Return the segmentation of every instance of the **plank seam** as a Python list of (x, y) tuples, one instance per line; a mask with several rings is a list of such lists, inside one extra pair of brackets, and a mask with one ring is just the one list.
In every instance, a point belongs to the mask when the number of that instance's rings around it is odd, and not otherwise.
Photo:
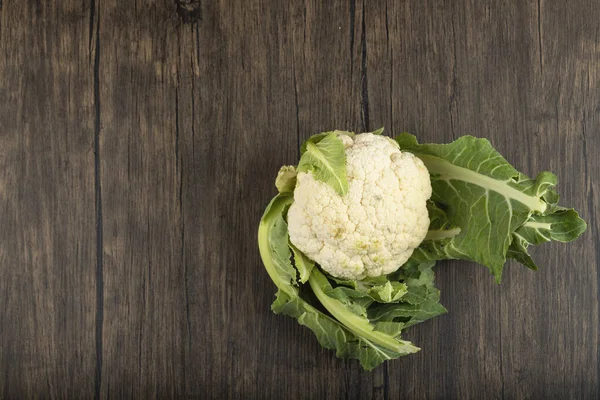
[(91, 47), (94, 20), (96, 21), (95, 34), (95, 49), (93, 71), (94, 109), (95, 110), (94, 133), (94, 175), (95, 197), (96, 241), (96, 307), (95, 330), (96, 363), (95, 370), (95, 399), (99, 399), (101, 393), (103, 357), (103, 325), (104, 317), (103, 313), (104, 293), (103, 270), (103, 225), (100, 153), (100, 135), (101, 127), (100, 120), (101, 116), (100, 101), (100, 76), (99, 72), (100, 58), (100, 43), (99, 28), (100, 16), (95, 11), (95, 1), (91, 0), (90, 23), (90, 49)]

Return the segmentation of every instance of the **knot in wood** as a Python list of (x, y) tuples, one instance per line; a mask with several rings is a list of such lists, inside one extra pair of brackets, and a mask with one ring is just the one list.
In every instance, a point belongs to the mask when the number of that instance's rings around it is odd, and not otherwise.
[(177, 9), (176, 10), (181, 20), (185, 23), (194, 23), (198, 22), (202, 20), (202, 16), (201, 1), (197, 0), (176, 0)]

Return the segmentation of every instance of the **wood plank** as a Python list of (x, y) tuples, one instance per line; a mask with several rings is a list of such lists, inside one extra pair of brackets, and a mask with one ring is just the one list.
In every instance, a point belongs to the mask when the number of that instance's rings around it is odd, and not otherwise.
[[(367, 39), (368, 77), (373, 86), (369, 86), (371, 114), (378, 125), (389, 124), (388, 134), (395, 135), (408, 130), (424, 142), (448, 142), (461, 135), (475, 133), (458, 126), (464, 119), (457, 111), (457, 104), (460, 98), (460, 82), (457, 77), (457, 55), (455, 51), (455, 38), (466, 26), (454, 21), (455, 9), (452, 5), (433, 2), (411, 2), (403, 6), (381, 3), (378, 8), (369, 8), (366, 15), (369, 29)], [(497, 306), (500, 291), (486, 269), (461, 262), (445, 262), (437, 270), (437, 284), (441, 291), (442, 302), (449, 310), (449, 314), (412, 328), (404, 335), (422, 348), (422, 352), (389, 363), (390, 396), (396, 398), (494, 398), (502, 389), (499, 361), (501, 354), (498, 346), (485, 346), (484, 334), (490, 333), (489, 342), (499, 342), (499, 335), (494, 333), (499, 324)], [(474, 304), (473, 299), (481, 297), (489, 299)], [(465, 8), (456, 6), (458, 13)]]
[[(0, 2), (0, 398), (349, 398), (597, 398), (600, 374), (598, 348), (598, 264), (600, 260), (600, 221), (596, 211), (600, 186), (600, 5), (586, 0), (565, 3), (541, 1), (445, 2), (334, 2), (194, 1)], [(447, 262), (438, 268), (437, 281), (450, 314), (412, 328), (405, 336), (423, 348), (420, 353), (387, 363), (370, 373), (320, 347), (312, 333), (291, 318), (274, 315), (269, 308), (276, 289), (261, 266), (255, 234), (264, 206), (275, 193), (273, 180), (280, 165), (297, 163), (299, 144), (310, 135), (326, 129), (374, 130), (383, 125), (390, 136), (408, 130), (424, 141), (446, 142), (465, 134), (487, 137), (519, 169), (531, 175), (543, 170), (557, 172), (563, 204), (576, 207), (589, 224), (589, 231), (575, 243), (543, 245), (534, 254), (542, 268), (535, 274), (511, 262), (498, 286), (486, 269), (469, 263)]]
[(81, 1), (62, 1), (56, 4), (33, 2), (0, 2), (0, 306), (0, 398), (90, 398), (94, 396), (95, 350), (95, 271), (96, 250), (93, 140), (94, 136), (93, 77), (88, 37), (89, 6)]
[[(312, 2), (306, 5), (296, 4), (288, 11), (287, 5), (275, 3), (264, 9), (259, 2), (232, 2), (217, 4), (203, 3), (202, 20), (188, 30), (182, 28), (179, 101), (184, 191), (185, 255), (190, 303), (189, 349), (186, 366), (188, 394), (196, 398), (311, 398), (316, 392), (332, 398), (345, 394), (348, 398), (381, 396), (383, 379), (381, 373), (374, 375), (363, 373), (356, 364), (337, 360), (332, 352), (322, 349), (310, 331), (288, 318), (271, 314), (270, 305), (274, 298), (275, 288), (262, 267), (257, 251), (256, 231), (263, 209), (276, 191), (273, 184), (279, 166), (297, 162), (299, 140), (314, 132), (337, 126), (360, 127), (360, 87), (352, 84), (360, 79), (359, 63), (352, 81), (344, 82), (350, 75), (350, 20), (354, 17), (348, 6), (328, 7)], [(326, 45), (315, 49), (326, 38)]]
[[(293, 50), (294, 89), (298, 122), (298, 146), (310, 136), (323, 131), (338, 129), (362, 132), (377, 129), (369, 121), (369, 99), (367, 89), (366, 43), (365, 34), (368, 28), (365, 17), (366, 2), (358, 1), (330, 3), (317, 1), (308, 1), (293, 7), (291, 23), (294, 27)], [(387, 368), (383, 366), (372, 372), (365, 372), (356, 360), (336, 360), (332, 351), (321, 350), (318, 360), (326, 369), (308, 377), (304, 371), (296, 377), (309, 390), (303, 391), (299, 386), (299, 391), (307, 398), (326, 391), (328, 398), (384, 398), (388, 395)], [(311, 333), (305, 343), (315, 343)], [(293, 161), (297, 163), (297, 154)], [(327, 379), (318, 378), (327, 375)]]
[(529, 51), (528, 70), (531, 76), (525, 76), (525, 71), (519, 71), (520, 86), (526, 88), (513, 97), (518, 103), (522, 120), (513, 128), (515, 132), (526, 132), (527, 140), (508, 144), (508, 151), (519, 164), (528, 166), (532, 171), (551, 170), (557, 173), (562, 204), (577, 208), (588, 223), (588, 232), (575, 243), (543, 245), (534, 252), (542, 269), (534, 275), (515, 267), (508, 272), (507, 289), (503, 294), (502, 308), (513, 312), (503, 314), (502, 324), (503, 342), (512, 344), (503, 348), (505, 396), (519, 398), (585, 398), (594, 399), (599, 397), (598, 364), (598, 292), (597, 269), (600, 262), (600, 243), (598, 234), (597, 197), (600, 172), (597, 160), (600, 154), (600, 83), (598, 79), (600, 72), (600, 7), (583, 0), (567, 4), (541, 1), (530, 3), (530, 42), (539, 41), (535, 51)]
[[(463, 5), (422, 2), (398, 7), (379, 3), (367, 12), (367, 25), (372, 28), (367, 35), (368, 73), (371, 112), (372, 121), (390, 121), (395, 134), (405, 130), (415, 133), (424, 141), (444, 142), (465, 134), (487, 137), (519, 169), (532, 175), (547, 169), (557, 172), (564, 204), (578, 208), (591, 227), (585, 237), (574, 243), (545, 245), (534, 253), (543, 270), (533, 273), (510, 262), (501, 286), (495, 286), (486, 270), (468, 263), (446, 263), (438, 268), (437, 279), (449, 315), (414, 328), (408, 336), (424, 348), (421, 353), (390, 364), (390, 394), (401, 397), (562, 398), (597, 398), (598, 312), (596, 273), (599, 247), (594, 200), (599, 177), (597, 162), (598, 136), (590, 133), (598, 131), (598, 62), (599, 8), (583, 3), (545, 10), (543, 2), (467, 2)], [(390, 90), (380, 89), (389, 80)]]
[(97, 56), (97, 76), (99, 119), (98, 144), (102, 207), (103, 252), (102, 269), (102, 315), (101, 372), (98, 397), (105, 398), (176, 398), (185, 396), (184, 339), (186, 319), (185, 277), (182, 267), (182, 215), (180, 197), (181, 188), (177, 123), (177, 38), (179, 22), (173, 3), (163, 2), (121, 2), (116, 0), (99, 2), (96, 7), (94, 48)]

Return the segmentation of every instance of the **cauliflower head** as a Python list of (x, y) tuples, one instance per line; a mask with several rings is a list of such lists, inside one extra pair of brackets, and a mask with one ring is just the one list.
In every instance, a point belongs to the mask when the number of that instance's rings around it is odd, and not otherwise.
[(364, 132), (353, 137), (345, 135), (338, 135), (345, 148), (348, 191), (345, 195), (340, 195), (329, 185), (314, 178), (311, 172), (299, 172), (294, 193), (294, 201), (287, 213), (290, 242), (330, 274), (339, 278), (355, 280), (392, 273), (405, 263), (426, 236), (429, 220), (426, 204), (432, 193), (429, 173), (421, 160), (410, 153), (402, 152), (396, 142), (386, 137)]

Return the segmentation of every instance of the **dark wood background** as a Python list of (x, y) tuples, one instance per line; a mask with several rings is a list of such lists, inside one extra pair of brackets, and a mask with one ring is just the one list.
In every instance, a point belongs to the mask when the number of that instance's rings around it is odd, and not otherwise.
[[(0, 398), (262, 398), (392, 399), (397, 398), (597, 399), (600, 395), (598, 271), (600, 248), (597, 207), (600, 185), (600, 4), (595, 0), (424, 1), (246, 1), (0, 0)], [(356, 362), (339, 360), (318, 345), (311, 333), (291, 319), (270, 313), (275, 288), (260, 263), (255, 236), (260, 213), (274, 192), (273, 179), (280, 165), (297, 161), (299, 143), (311, 134), (330, 129), (373, 130), (385, 125), (388, 135), (410, 130), (423, 141), (445, 142), (467, 133), (487, 138), (519, 169), (531, 175), (543, 170), (556, 171), (563, 204), (577, 208), (590, 225), (584, 236), (572, 244), (545, 244), (534, 253), (542, 268), (536, 274), (510, 262), (500, 286), (484, 268), (461, 262), (443, 263), (437, 270), (437, 281), (449, 314), (413, 328), (406, 335), (424, 350), (365, 373)]]

